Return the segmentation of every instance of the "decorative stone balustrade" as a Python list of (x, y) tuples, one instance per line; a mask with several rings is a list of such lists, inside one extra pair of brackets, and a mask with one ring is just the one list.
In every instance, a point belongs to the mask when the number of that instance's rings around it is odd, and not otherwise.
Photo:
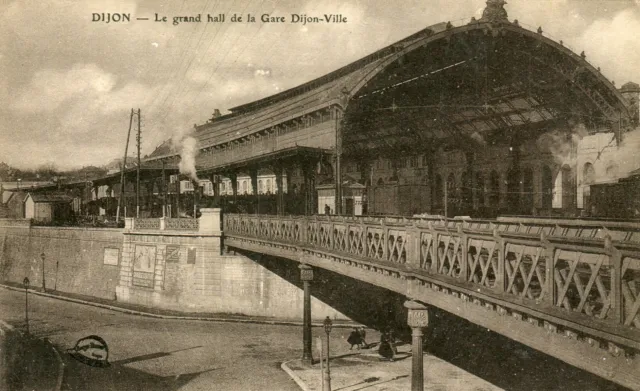
[(189, 218), (125, 218), (125, 230), (134, 231), (173, 231), (194, 232), (208, 234), (221, 234), (220, 217), (220, 208), (200, 209), (201, 217), (197, 219)]

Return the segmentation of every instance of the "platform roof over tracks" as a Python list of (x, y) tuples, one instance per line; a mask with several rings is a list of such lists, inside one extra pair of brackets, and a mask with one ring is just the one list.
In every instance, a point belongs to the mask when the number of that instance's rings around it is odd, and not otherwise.
[[(534, 31), (522, 26), (517, 20), (509, 21), (502, 0), (489, 0), (482, 18), (455, 25), (448, 22), (433, 25), (333, 72), (277, 94), (230, 109), (231, 113), (195, 127), (200, 150), (208, 150), (252, 136), (297, 117), (336, 105), (344, 111), (343, 142), (345, 155), (375, 156), (429, 146), (497, 143), (520, 143), (552, 128), (560, 128), (570, 131), (582, 128), (587, 132), (614, 131), (621, 133), (635, 125), (638, 117), (620, 91), (594, 66), (589, 63), (585, 53), (578, 54), (564, 45), (545, 36), (541, 27)], [(165, 145), (157, 149), (147, 160), (175, 158), (178, 154)]]
[(457, 27), (448, 23), (444, 29), (426, 29), (420, 39), (398, 43), (395, 53), (387, 57), (350, 92), (353, 96), (346, 112), (346, 124), (343, 134), (346, 154), (362, 154), (372, 156), (386, 153), (392, 155), (398, 152), (426, 146), (469, 145), (504, 143), (519, 144), (552, 129), (590, 133), (606, 131), (624, 132), (634, 126), (636, 119), (629, 103), (616, 87), (595, 67), (589, 63), (585, 53), (577, 54), (559, 42), (546, 38), (541, 27), (533, 32), (521, 26), (517, 20), (509, 22), (501, 0), (489, 1), (482, 18)]

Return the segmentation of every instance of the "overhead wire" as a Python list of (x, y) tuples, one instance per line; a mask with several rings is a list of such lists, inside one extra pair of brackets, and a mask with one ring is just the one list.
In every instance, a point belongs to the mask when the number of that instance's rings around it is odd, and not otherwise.
[[(162, 103), (163, 107), (171, 95), (173, 98), (163, 111), (166, 113), (162, 120), (163, 121), (170, 111), (174, 102), (179, 95), (183, 93), (185, 87), (188, 83), (184, 83), (184, 79), (190, 70), (194, 60), (198, 55), (198, 49), (207, 30), (207, 28), (210, 23), (206, 23), (205, 27), (203, 28), (198, 40), (192, 49), (193, 54), (189, 61), (187, 56), (182, 56), (180, 67), (181, 69), (183, 64), (186, 64), (179, 80), (183, 80), (179, 85), (177, 90), (172, 94), (168, 94), (163, 101)], [(222, 23), (218, 23), (218, 27), (215, 31), (214, 36), (209, 40), (209, 46), (204, 50), (204, 54), (206, 54), (220, 31), (223, 29)], [(209, 0), (208, 0), (203, 11), (209, 6)], [(195, 28), (192, 32), (195, 32)]]
[[(216, 73), (220, 66), (228, 56), (230, 51), (227, 51), (224, 56), (224, 57), (219, 60), (215, 69), (211, 71), (209, 77), (201, 86), (196, 97), (192, 101), (193, 104), (202, 91), (213, 77)], [(169, 115), (170, 111), (173, 107), (173, 105), (176, 100), (177, 96), (175, 96), (171, 103), (169, 107), (165, 112), (165, 114), (162, 119), (163, 120)], [(244, 14), (248, 7), (252, 2), (254, 0), (249, 0), (245, 5), (245, 6), (240, 14)], [(241, 38), (242, 34), (238, 34), (235, 40), (231, 46), (235, 46), (238, 41)], [(227, 40), (227, 36), (221, 44), (221, 47)], [(262, 0), (261, 4), (265, 1)], [(258, 33), (256, 32), (253, 37)], [(260, 26), (259, 31), (262, 26)]]
[[(273, 49), (276, 45), (281, 42), (280, 37), (284, 32), (284, 31), (292, 29), (291, 24), (287, 24), (278, 34), (278, 35), (275, 39), (271, 39), (272, 42), (270, 48), (267, 52), (271, 54), (262, 62), (267, 63), (273, 56), (280, 51)], [(194, 103), (211, 79), (216, 73), (221, 63), (220, 61), (215, 69), (211, 73), (211, 75), (207, 81), (202, 85), (193, 101)], [(244, 50), (237, 55), (235, 59), (232, 63), (235, 64), (240, 56), (250, 47), (246, 46)], [(253, 38), (261, 31), (263, 25), (261, 25), (251, 39), (253, 42)], [(301, 68), (296, 73), (288, 78), (289, 79), (295, 78), (299, 72), (305, 70)], [(315, 3), (314, 10), (318, 7), (318, 3)], [(263, 0), (261, 4), (265, 1)]]
[[(168, 79), (169, 81), (180, 80), (185, 76), (188, 69), (185, 66), (180, 77), (177, 77), (186, 62), (188, 57), (186, 54), (190, 50), (192, 41), (200, 24), (194, 25), (194, 28), (190, 32), (185, 45), (184, 44), (180, 56), (180, 62), (175, 70), (173, 71)], [(163, 107), (171, 95), (176, 96), (170, 92), (176, 88), (182, 88), (184, 83), (174, 83), (169, 89), (165, 96), (164, 94), (164, 99), (158, 108), (153, 107), (151, 110), (156, 111), (160, 111)], [(210, 0), (206, 0), (205, 4), (201, 13), (203, 13), (209, 5)], [(193, 50), (192, 58), (197, 55), (197, 50)], [(205, 27), (202, 28), (204, 33), (209, 23), (206, 23)], [(163, 89), (164, 92), (169, 84), (168, 82)], [(157, 95), (158, 99), (161, 99), (162, 93)], [(193, 49), (197, 49), (198, 42)], [(220, 25), (218, 29), (219, 30), (223, 27)], [(154, 102), (154, 106), (158, 103)]]
[[(154, 61), (155, 66), (153, 72), (150, 73), (150, 77), (156, 75), (159, 68), (161, 68), (161, 63), (164, 67), (164, 62), (169, 56), (164, 55), (160, 57), (158, 62), (158, 56), (160, 56), (160, 50), (156, 51), (156, 56), (154, 56)], [(153, 102), (158, 98), (158, 94), (154, 94), (152, 89), (150, 90), (144, 100), (141, 106), (149, 109)], [(186, 2), (186, 0), (182, 0), (180, 7), (177, 11), (177, 13), (180, 13)], [(148, 104), (150, 98), (153, 98), (152, 102)]]

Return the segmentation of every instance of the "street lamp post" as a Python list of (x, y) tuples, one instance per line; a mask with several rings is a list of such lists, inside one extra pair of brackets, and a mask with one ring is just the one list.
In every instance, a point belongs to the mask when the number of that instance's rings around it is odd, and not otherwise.
[(301, 273), (301, 279), (303, 282), (304, 295), (303, 314), (303, 353), (302, 362), (307, 365), (311, 365), (313, 361), (312, 354), (312, 347), (311, 314), (311, 305), (310, 284), (313, 279), (313, 270), (310, 266), (303, 264), (299, 266)]
[(25, 277), (23, 281), (24, 286), (25, 290), (25, 315), (26, 329), (26, 333), (29, 334), (29, 330), (28, 309), (28, 290), (30, 282), (28, 277)]
[(408, 324), (412, 330), (412, 365), (411, 388), (412, 391), (424, 391), (423, 347), (423, 329), (427, 327), (429, 322), (428, 310), (426, 306), (418, 302), (410, 300), (404, 303), (404, 307), (408, 309)]
[(45, 262), (46, 256), (44, 252), (40, 254), (42, 261), (42, 286), (43, 292), (46, 292), (45, 275)]
[(332, 323), (331, 319), (327, 316), (323, 322), (323, 326), (326, 334), (326, 363), (325, 367), (323, 387), (323, 391), (331, 391), (330, 376), (330, 368), (329, 359), (330, 355), (329, 350), (330, 334), (332, 327)]

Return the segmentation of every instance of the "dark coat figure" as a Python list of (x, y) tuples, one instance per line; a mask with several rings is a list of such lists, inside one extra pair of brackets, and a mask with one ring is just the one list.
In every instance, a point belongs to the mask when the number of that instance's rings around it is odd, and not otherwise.
[(391, 338), (390, 333), (386, 332), (381, 334), (379, 348), (378, 353), (384, 358), (393, 361), (393, 359), (395, 352)]
[(359, 349), (362, 342), (361, 337), (359, 332), (355, 327), (351, 332), (347, 340), (347, 342), (351, 345), (350, 347), (350, 351), (356, 345)]
[(366, 332), (365, 327), (361, 327), (359, 330), (359, 333), (361, 341), (361, 345), (363, 348), (367, 348), (368, 346), (367, 342), (366, 341)]
[(330, 215), (331, 211), (331, 209), (328, 204), (325, 204), (324, 210), (325, 214), (326, 215)]

